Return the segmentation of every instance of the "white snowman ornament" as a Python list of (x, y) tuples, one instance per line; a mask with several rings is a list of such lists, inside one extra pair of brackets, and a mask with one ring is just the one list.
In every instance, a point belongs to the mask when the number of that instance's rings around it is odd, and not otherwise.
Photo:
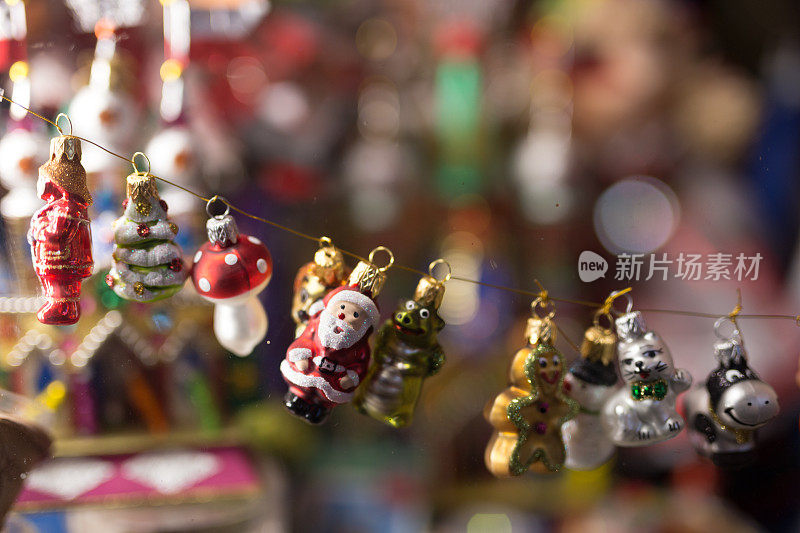
[(609, 437), (617, 446), (632, 447), (649, 445), (665, 441), (677, 435), (685, 425), (685, 421), (676, 410), (675, 406), (678, 394), (687, 390), (692, 384), (691, 376), (685, 369), (675, 369), (671, 355), (664, 341), (654, 331), (648, 331), (640, 312), (629, 312), (616, 320), (618, 343), (617, 349), (619, 369), (623, 383), (604, 405), (602, 412), (602, 423)]
[(600, 416), (600, 412), (606, 401), (615, 390), (617, 375), (613, 362), (617, 336), (609, 329), (595, 325), (586, 330), (581, 348), (581, 358), (573, 364), (565, 377), (564, 389), (568, 396), (579, 403), (580, 409), (578, 416), (562, 425), (562, 435), (566, 449), (566, 457), (565, 466), (571, 470), (594, 470), (608, 461), (614, 454), (615, 446), (604, 430)]

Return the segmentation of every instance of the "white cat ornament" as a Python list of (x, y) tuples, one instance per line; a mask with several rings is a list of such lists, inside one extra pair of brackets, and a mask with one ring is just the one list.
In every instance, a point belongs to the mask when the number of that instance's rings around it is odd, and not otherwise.
[(616, 320), (616, 326), (618, 339), (617, 350), (619, 368), (623, 386), (612, 395), (603, 407), (602, 414), (603, 426), (609, 437), (617, 446), (632, 447), (649, 445), (665, 441), (677, 435), (684, 427), (686, 421), (677, 413), (675, 405), (678, 394), (687, 390), (691, 386), (692, 377), (685, 369), (674, 369), (671, 354), (663, 341), (655, 332), (647, 330), (640, 312), (628, 312)]

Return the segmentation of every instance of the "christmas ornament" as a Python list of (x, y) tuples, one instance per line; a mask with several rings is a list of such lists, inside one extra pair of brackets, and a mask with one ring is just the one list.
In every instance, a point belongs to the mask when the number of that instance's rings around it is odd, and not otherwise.
[[(57, 387), (52, 383), (43, 394), (42, 399), (32, 400), (0, 389), (0, 448), (2, 452), (0, 456), (0, 528), (22, 489), (27, 474), (39, 463), (49, 456), (52, 439), (42, 424), (48, 422), (52, 423), (52, 412), (42, 400), (56, 407), (61, 401), (52, 401), (50, 391)], [(63, 399), (63, 384), (61, 390)]]
[(109, 286), (121, 298), (142, 302), (151, 302), (172, 296), (182, 288), (188, 274), (182, 260), (180, 247), (173, 241), (179, 229), (167, 216), (167, 205), (159, 198), (154, 175), (137, 172), (127, 177), (127, 199), (124, 203), (126, 212), (113, 224), (115, 247), (112, 255), (113, 266), (106, 279)]
[[(565, 379), (564, 387), (567, 395), (580, 404), (580, 411), (575, 418), (566, 422), (562, 427), (562, 433), (567, 453), (565, 465), (570, 470), (592, 470), (599, 467), (610, 459), (615, 449), (614, 445), (605, 433), (600, 418), (600, 410), (607, 399), (614, 392), (617, 379), (617, 375), (613, 364), (616, 348), (616, 335), (612, 330), (598, 324), (602, 314), (597, 314), (591, 327), (585, 331), (583, 342), (580, 349), (581, 358), (572, 365)], [(607, 315), (608, 320), (613, 324), (613, 319)]]
[[(332, 291), (323, 300), (324, 308), (310, 319), (302, 334), (290, 345), (280, 368), (289, 389), (285, 398), (285, 405), (291, 413), (313, 424), (323, 423), (333, 407), (351, 400), (357, 387), (367, 373), (370, 357), (369, 338), (380, 317), (378, 309), (374, 299), (380, 291), (386, 279), (385, 272), (393, 263), (393, 256), (389, 250), (383, 247), (378, 247), (370, 253), (368, 262), (360, 261), (349, 277), (348, 284)], [(379, 249), (389, 254), (389, 263), (383, 267), (377, 267), (372, 260)]]
[(43, 324), (75, 324), (80, 316), (79, 304), (82, 279), (91, 275), (93, 266), (88, 206), (93, 202), (86, 185), (86, 173), (81, 164), (81, 144), (79, 139), (70, 135), (61, 135), (51, 140), (49, 160), (40, 167), (37, 192), (47, 203), (33, 215), (28, 237), (32, 248), (33, 265), (43, 289), (46, 302), (36, 315)]
[(0, 184), (9, 191), (0, 202), (0, 212), (6, 219), (29, 218), (39, 208), (40, 204), (36, 190), (37, 170), (37, 164), (47, 158), (47, 139), (44, 134), (30, 129), (24, 125), (20, 125), (7, 133), (0, 140)]
[(323, 237), (320, 241), (320, 247), (314, 255), (314, 260), (304, 265), (298, 270), (294, 283), (294, 292), (292, 304), (292, 317), (296, 324), (295, 336), (298, 337), (302, 333), (311, 317), (323, 309), (322, 300), (327, 293), (334, 289), (343, 285), (349, 273), (349, 269), (345, 264), (341, 252), (335, 248), (329, 238)]
[[(169, 176), (170, 181), (186, 187), (192, 187), (196, 182), (196, 178), (199, 171), (197, 162), (196, 143), (189, 129), (183, 126), (169, 126), (157, 133), (147, 145), (146, 152), (150, 157), (154, 174), (161, 176)], [(175, 213), (182, 215), (192, 211), (195, 199), (192, 195), (183, 190), (173, 186), (163, 196)]]
[(604, 427), (611, 440), (618, 446), (641, 446), (665, 441), (677, 435), (684, 427), (684, 420), (675, 409), (677, 395), (690, 387), (693, 378), (685, 369), (674, 369), (671, 355), (665, 343), (655, 332), (647, 330), (641, 313), (632, 310), (632, 300), (629, 300), (628, 311), (615, 321), (618, 338), (617, 355), (623, 386), (617, 389), (604, 406), (601, 414)]
[(424, 379), (438, 372), (444, 363), (445, 355), (436, 337), (446, 323), (437, 313), (445, 292), (444, 282), (450, 278), (450, 271), (442, 281), (433, 276), (434, 266), (445, 261), (439, 259), (429, 266), (430, 275), (423, 277), (419, 282), (413, 299), (401, 302), (392, 319), (385, 322), (378, 333), (373, 352), (373, 361), (364, 380), (357, 391), (354, 405), (359, 411), (395, 427), (410, 425), (421, 390)]
[(528, 321), (526, 331), (527, 346), (516, 353), (512, 361), (509, 372), (509, 387), (487, 405), (484, 414), (495, 431), (486, 449), (485, 458), (486, 466), (493, 475), (500, 477), (523, 474), (536, 463), (542, 463), (536, 470), (544, 472), (559, 471), (567, 457), (562, 434), (562, 425), (575, 417), (579, 408), (578, 403), (566, 396), (563, 389), (564, 378), (563, 357), (554, 346), (556, 326), (553, 321), (554, 310), (542, 318), (537, 315), (537, 307), (545, 305), (540, 297), (533, 302), (533, 315)]
[[(215, 196), (208, 203), (206, 208), (210, 217), (206, 224), (209, 242), (203, 244), (194, 257), (194, 265), (190, 276), (199, 295), (215, 304), (214, 315), (214, 331), (219, 342), (222, 346), (239, 356), (247, 356), (265, 336), (268, 328), (267, 316), (257, 296), (270, 281), (272, 272), (272, 260), (268, 249), (258, 238), (239, 233), (234, 218), (229, 215), (230, 207), (225, 199)], [(210, 206), (217, 201), (223, 202), (226, 207), (223, 215), (211, 215)]]
[[(686, 394), (684, 401), (690, 439), (699, 454), (710, 457), (716, 465), (730, 467), (743, 466), (755, 457), (756, 431), (778, 415), (779, 409), (777, 394), (773, 388), (762, 380), (749, 366), (741, 335), (735, 322), (728, 317), (721, 317), (713, 329), (720, 340), (713, 346), (718, 365), (709, 375), (705, 383), (694, 388)], [(720, 334), (720, 325), (729, 320), (734, 326), (733, 334), (728, 337)]]

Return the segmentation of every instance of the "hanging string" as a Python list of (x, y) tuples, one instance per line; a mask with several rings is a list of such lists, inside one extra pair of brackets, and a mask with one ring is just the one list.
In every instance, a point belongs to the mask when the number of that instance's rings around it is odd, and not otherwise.
[[(539, 288), (538, 292), (484, 282), (451, 274), (449, 281), (463, 282), (534, 298), (539, 298), (543, 301), (558, 302), (603, 309), (612, 312), (613, 299), (601, 303), (582, 300), (554, 297), (542, 286), (538, 279), (533, 280)], [(227, 200), (218, 196), (208, 198), (179, 184), (150, 173), (148, 168), (146, 174), (190, 194), (207, 203), (214, 199), (222, 202), (234, 212), (315, 243), (320, 243), (320, 238), (248, 212), (232, 204)], [(741, 295), (740, 290), (737, 306), (732, 313), (709, 313), (686, 310), (662, 309), (638, 309), (642, 312), (670, 314), (703, 318), (717, 318), (727, 316), (732, 319), (791, 319), (800, 327), (800, 315), (764, 314), (741, 314)], [(142, 153), (138, 152), (130, 158), (112, 151), (91, 140), (72, 134), (70, 121), (70, 136), (92, 145), (107, 153), (133, 165), (135, 170), (139, 172), (135, 162), (135, 156)], [(27, 111), (34, 116), (55, 127), (60, 134), (64, 135), (62, 128), (54, 122), (5, 96), (4, 92), (0, 92), (0, 98)], [(426, 277), (427, 273), (415, 268), (395, 263), (394, 268), (402, 270)], [(345, 255), (361, 261), (368, 261), (364, 257), (349, 251), (336, 247)], [(573, 348), (578, 348), (558, 327), (560, 333)], [(614, 293), (619, 296), (630, 291), (630, 287)]]

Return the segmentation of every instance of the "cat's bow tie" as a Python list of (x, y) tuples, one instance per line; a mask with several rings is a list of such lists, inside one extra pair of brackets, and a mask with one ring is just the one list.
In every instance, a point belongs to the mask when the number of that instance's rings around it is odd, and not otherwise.
[(660, 401), (664, 399), (668, 391), (668, 384), (664, 379), (660, 379), (652, 382), (646, 382), (639, 380), (631, 383), (631, 395), (633, 399), (639, 401), (648, 399)]

